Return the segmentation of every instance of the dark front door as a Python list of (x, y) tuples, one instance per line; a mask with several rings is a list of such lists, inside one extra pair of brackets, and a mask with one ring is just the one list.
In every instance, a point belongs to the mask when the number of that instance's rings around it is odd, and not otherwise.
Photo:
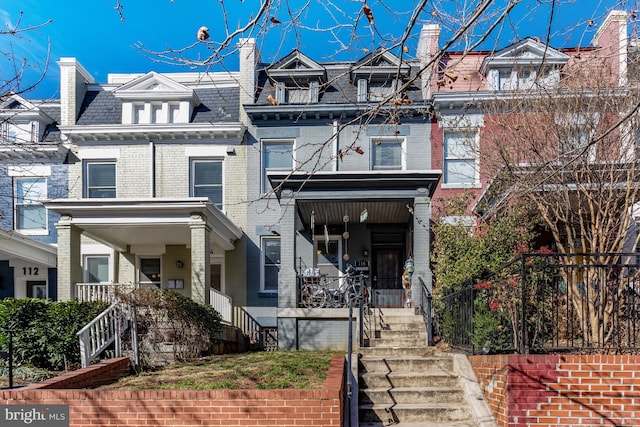
[(372, 303), (374, 307), (384, 308), (403, 307), (404, 301), (404, 292), (401, 279), (403, 263), (403, 249), (399, 246), (387, 246), (373, 247), (372, 290)]
[(374, 248), (374, 266), (373, 275), (375, 283), (375, 287), (378, 289), (401, 289), (402, 261), (402, 252), (400, 247), (380, 247), (378, 248)]

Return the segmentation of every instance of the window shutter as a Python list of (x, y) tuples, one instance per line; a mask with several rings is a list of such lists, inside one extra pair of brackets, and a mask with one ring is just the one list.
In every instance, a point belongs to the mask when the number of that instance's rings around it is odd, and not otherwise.
[(359, 79), (357, 85), (357, 102), (367, 102), (367, 80), (365, 79)]
[(279, 103), (285, 103), (285, 86), (283, 82), (276, 82), (275, 87), (275, 93), (276, 101)]
[(310, 97), (309, 102), (312, 103), (317, 103), (319, 99), (319, 82), (317, 81), (313, 81), (311, 82), (310, 83)]

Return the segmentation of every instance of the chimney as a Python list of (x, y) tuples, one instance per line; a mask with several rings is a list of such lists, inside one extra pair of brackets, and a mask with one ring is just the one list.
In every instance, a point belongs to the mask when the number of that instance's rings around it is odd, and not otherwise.
[(418, 54), (420, 62), (420, 69), (425, 71), (422, 72), (422, 91), (423, 99), (426, 100), (431, 97), (432, 77), (437, 65), (436, 60), (432, 64), (428, 64), (435, 59), (438, 49), (438, 43), (441, 30), (439, 24), (424, 24), (421, 30), (418, 45)]
[(619, 86), (625, 86), (627, 82), (627, 56), (628, 46), (627, 21), (629, 17), (627, 12), (620, 10), (612, 10), (598, 29), (593, 38), (591, 44), (602, 49), (602, 57), (610, 58), (612, 71), (618, 76), (618, 82)]
[(74, 58), (61, 58), (58, 62), (60, 69), (60, 76), (61, 80), (60, 89), (61, 115), (61, 125), (66, 126), (75, 125), (77, 117), (81, 107), (84, 96), (86, 92), (86, 85), (94, 82), (93, 78), (79, 62)]
[(247, 104), (253, 104), (255, 100), (257, 73), (256, 66), (258, 59), (258, 55), (255, 38), (244, 38), (239, 40), (239, 63), (240, 79), (239, 83), (240, 87), (241, 121), (247, 125), (248, 121), (242, 105)]

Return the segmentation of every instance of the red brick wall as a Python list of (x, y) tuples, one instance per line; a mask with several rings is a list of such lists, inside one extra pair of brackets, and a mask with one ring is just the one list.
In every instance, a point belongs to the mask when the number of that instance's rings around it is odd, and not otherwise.
[(344, 408), (343, 403), (343, 382), (344, 356), (336, 355), (332, 360), (323, 389), (309, 390), (167, 390), (121, 391), (23, 389), (0, 392), (0, 404), (70, 404), (70, 425), (77, 427), (118, 426), (144, 427), (151, 426), (279, 426), (341, 426)]
[(32, 384), (24, 388), (25, 390), (46, 389), (74, 389), (95, 387), (112, 382), (130, 373), (130, 359), (127, 357), (122, 357), (102, 361), (88, 367), (66, 373), (39, 383)]
[(623, 426), (640, 425), (640, 356), (621, 355), (510, 355), (506, 356), (471, 356), (470, 361), (496, 419), (501, 426), (593, 426), (600, 425)]

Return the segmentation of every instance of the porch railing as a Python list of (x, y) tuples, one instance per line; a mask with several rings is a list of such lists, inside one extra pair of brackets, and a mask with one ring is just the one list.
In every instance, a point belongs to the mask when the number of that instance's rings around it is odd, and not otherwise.
[(76, 283), (76, 297), (79, 302), (102, 301), (109, 303), (113, 303), (115, 300), (115, 289), (119, 287), (128, 286), (134, 286), (132, 285), (125, 285), (114, 283)]
[(563, 254), (540, 253), (521, 255), (490, 275), (462, 286), (460, 290), (440, 299), (437, 304), (442, 329), (449, 344), (474, 352), (546, 352), (581, 351), (640, 352), (640, 284), (639, 253), (605, 253)]
[(120, 357), (122, 347), (120, 341), (121, 335), (128, 327), (128, 323), (122, 314), (120, 309), (117, 303), (114, 303), (105, 310), (84, 327), (77, 333), (80, 343), (81, 363), (83, 368), (87, 367), (94, 358), (98, 356), (104, 351), (113, 343), (115, 343), (114, 350), (116, 357)]
[(214, 289), (210, 289), (210, 305), (221, 315), (222, 321), (228, 324), (232, 324), (233, 320), (233, 303), (231, 297), (220, 292)]
[(263, 350), (270, 351), (277, 350), (277, 328), (264, 327), (253, 317), (245, 310), (241, 307), (235, 306), (233, 309), (233, 325), (241, 330), (243, 334), (249, 341), (251, 346)]

